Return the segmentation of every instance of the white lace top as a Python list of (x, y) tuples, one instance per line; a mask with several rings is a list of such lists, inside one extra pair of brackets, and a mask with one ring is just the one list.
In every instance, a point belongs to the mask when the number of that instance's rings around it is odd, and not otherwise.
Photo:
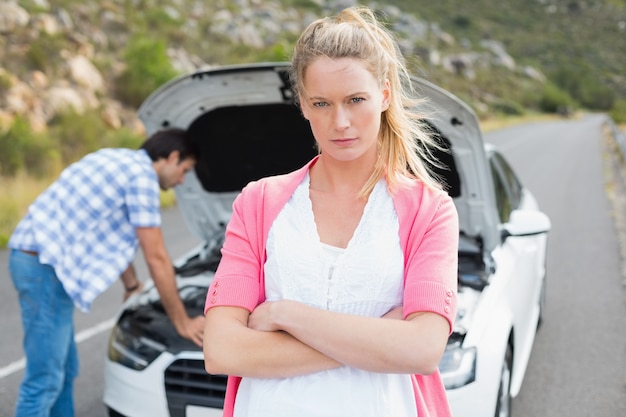
[[(379, 317), (402, 303), (403, 283), (403, 255), (398, 236), (399, 221), (384, 180), (378, 183), (370, 196), (361, 219), (346, 249), (338, 248), (321, 243), (318, 236), (309, 195), (309, 178), (307, 174), (271, 227), (267, 243), (267, 261), (265, 265), (265, 279), (267, 300), (291, 299), (324, 309), (349, 314)], [(349, 367), (284, 379), (243, 378), (237, 394), (234, 417), (307, 417), (336, 416), (382, 417), (417, 417), (414, 391), (409, 375), (372, 373)]]

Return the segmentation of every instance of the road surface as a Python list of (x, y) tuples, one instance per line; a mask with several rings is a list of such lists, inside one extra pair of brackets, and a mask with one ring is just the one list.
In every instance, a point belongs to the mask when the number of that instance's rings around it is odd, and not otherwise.
[[(543, 209), (551, 218), (553, 225), (549, 238), (547, 302), (545, 321), (537, 336), (522, 391), (513, 404), (513, 416), (518, 417), (609, 417), (626, 416), (626, 312), (619, 242), (607, 193), (605, 159), (602, 134), (603, 115), (590, 115), (577, 119), (567, 119), (526, 124), (488, 133), (486, 139), (500, 148), (524, 182), (534, 193)], [(89, 314), (77, 312), (75, 318), (81, 362), (81, 371), (75, 390), (77, 417), (102, 417), (103, 363), (111, 320), (122, 299), (121, 285), (117, 283), (98, 298)], [(22, 375), (23, 363), (21, 344), (22, 333), (16, 296), (8, 275), (6, 251), (0, 251), (0, 401), (0, 417), (12, 417), (15, 398)], [(164, 233), (172, 257), (181, 255), (197, 243), (176, 209), (169, 209), (164, 212)], [(137, 265), (138, 273), (145, 278), (146, 270), (139, 254)]]

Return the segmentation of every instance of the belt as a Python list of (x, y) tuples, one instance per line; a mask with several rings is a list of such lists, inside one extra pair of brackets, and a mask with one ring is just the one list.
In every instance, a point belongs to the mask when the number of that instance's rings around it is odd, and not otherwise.
[(34, 256), (38, 256), (38, 252), (30, 250), (26, 250), (20, 249), (20, 251), (26, 254), (28, 254)]

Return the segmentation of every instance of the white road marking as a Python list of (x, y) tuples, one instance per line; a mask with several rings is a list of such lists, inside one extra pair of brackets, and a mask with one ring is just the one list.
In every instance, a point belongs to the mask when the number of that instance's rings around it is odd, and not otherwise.
[[(77, 344), (79, 344), (98, 334), (111, 329), (117, 319), (113, 318), (102, 322), (94, 326), (84, 330), (75, 335), (75, 340)], [(1, 368), (0, 369), (0, 380), (16, 372), (18, 372), (24, 369), (26, 362), (25, 358), (23, 357)]]

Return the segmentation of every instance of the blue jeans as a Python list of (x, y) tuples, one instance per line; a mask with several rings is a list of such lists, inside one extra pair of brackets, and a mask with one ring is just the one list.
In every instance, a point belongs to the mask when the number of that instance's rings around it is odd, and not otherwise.
[(41, 264), (36, 256), (12, 249), (9, 259), (9, 270), (15, 287), (18, 293), (24, 332), (23, 346), (26, 359), (26, 366), (23, 380), (20, 386), (14, 417), (74, 417), (73, 390), (73, 382), (78, 373), (78, 355), (74, 337), (73, 313), (74, 306), (51, 266)]

